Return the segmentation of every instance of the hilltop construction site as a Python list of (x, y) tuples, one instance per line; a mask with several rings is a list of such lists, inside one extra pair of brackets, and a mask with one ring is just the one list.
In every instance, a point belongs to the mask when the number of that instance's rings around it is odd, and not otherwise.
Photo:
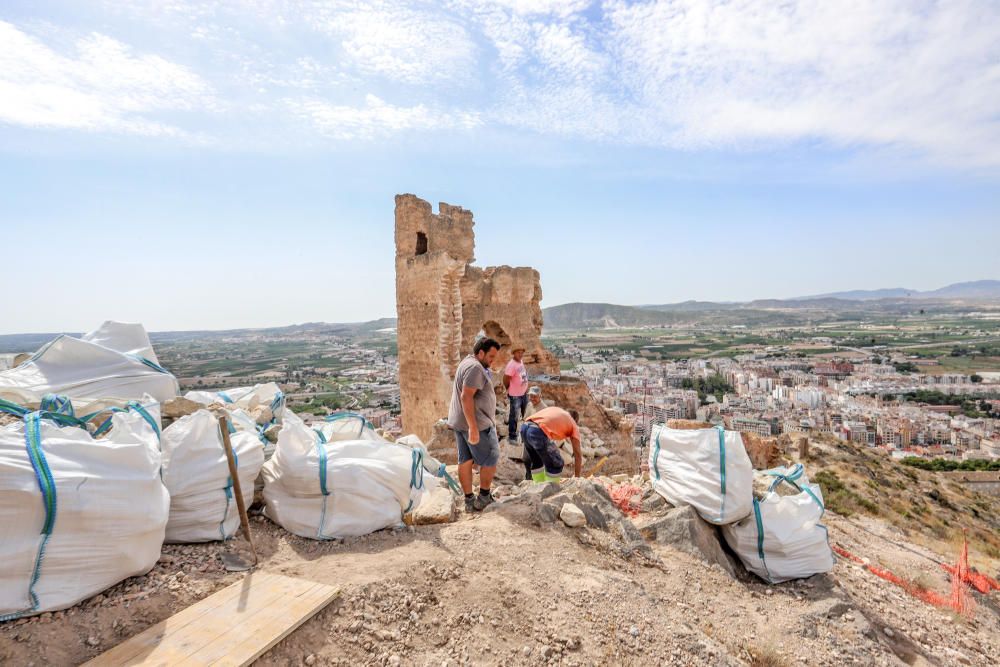
[[(358, 414), (343, 412), (312, 418), (294, 413), (280, 383), (183, 391), (139, 324), (107, 322), (84, 336), (60, 336), (18, 358), (0, 381), (0, 665), (236, 664), (285, 665), (988, 665), (1000, 664), (1000, 501), (924, 470), (901, 466), (882, 451), (831, 437), (765, 437), (706, 422), (663, 420), (637, 448), (628, 418), (596, 401), (584, 379), (560, 373), (559, 359), (542, 344), (541, 278), (534, 268), (476, 267), (473, 214), (462, 208), (399, 194), (395, 203), (396, 286), (402, 437), (393, 437)], [(493, 369), (501, 452), (491, 503), (483, 512), (465, 512), (457, 483), (455, 438), (446, 421), (456, 368), (480, 335), (501, 343)], [(530, 380), (548, 404), (579, 413), (583, 477), (543, 483), (530, 482), (506, 431), (508, 400), (498, 377), (515, 348), (522, 348)], [(571, 471), (573, 447), (559, 449)]]

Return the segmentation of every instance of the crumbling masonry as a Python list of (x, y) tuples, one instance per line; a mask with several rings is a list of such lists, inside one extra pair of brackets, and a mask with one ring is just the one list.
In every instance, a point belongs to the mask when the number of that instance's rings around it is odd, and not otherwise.
[[(482, 268), (474, 266), (474, 225), (472, 212), (442, 202), (435, 216), (429, 203), (411, 194), (402, 194), (395, 198), (396, 283), (402, 424), (404, 432), (413, 432), (427, 443), (432, 437), (435, 423), (447, 415), (454, 372), (461, 359), (470, 352), (477, 334), (481, 331), (503, 344), (494, 367), (495, 382), (499, 383), (499, 372), (509, 359), (513, 343), (525, 348), (524, 361), (535, 384), (540, 384), (546, 399), (562, 405), (560, 389), (570, 378), (558, 379), (559, 361), (541, 344), (542, 318), (540, 303), (542, 296), (539, 273), (531, 268), (506, 266)], [(626, 423), (600, 408), (581, 381), (574, 381), (572, 406), (582, 412), (584, 424), (599, 434), (617, 456), (616, 467), (625, 462), (635, 465)]]

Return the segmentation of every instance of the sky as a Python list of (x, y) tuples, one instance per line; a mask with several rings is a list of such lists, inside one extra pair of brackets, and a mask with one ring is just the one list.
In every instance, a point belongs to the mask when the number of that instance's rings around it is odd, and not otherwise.
[(407, 192), (474, 211), (478, 264), (530, 265), (541, 271), (545, 307), (575, 301), (645, 304), (697, 300), (736, 301), (888, 287), (932, 289), (954, 282), (1000, 278), (1000, 4), (992, 0), (783, 0), (516, 0), (370, 1), (321, 0), (65, 2), (5, 0), (0, 8), (0, 279), (7, 289), (0, 333), (86, 331), (109, 319), (143, 322), (149, 330), (214, 329), (365, 320), (394, 315), (393, 195)]

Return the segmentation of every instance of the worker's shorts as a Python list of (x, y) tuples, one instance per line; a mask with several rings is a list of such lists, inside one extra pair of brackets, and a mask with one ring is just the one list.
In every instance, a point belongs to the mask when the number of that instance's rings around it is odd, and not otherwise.
[(532, 422), (525, 422), (522, 426), (520, 432), (521, 437), (531, 461), (531, 468), (533, 472), (540, 472), (543, 468), (546, 474), (553, 477), (559, 476), (562, 472), (564, 465), (562, 455), (555, 443), (549, 439), (543, 430)]
[(495, 467), (498, 463), (500, 451), (498, 437), (495, 425), (480, 431), (480, 438), (478, 443), (474, 445), (469, 444), (467, 431), (454, 430), (459, 465), (471, 460), (481, 467)]

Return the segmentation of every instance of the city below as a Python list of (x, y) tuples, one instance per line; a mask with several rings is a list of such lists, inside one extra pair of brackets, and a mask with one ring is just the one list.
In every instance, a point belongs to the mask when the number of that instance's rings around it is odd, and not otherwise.
[[(788, 310), (775, 309), (761, 325), (722, 324), (708, 312), (686, 322), (635, 327), (609, 326), (544, 331), (543, 343), (557, 355), (563, 372), (585, 378), (598, 402), (631, 420), (635, 444), (640, 450), (646, 445), (651, 425), (673, 418), (723, 423), (727, 428), (766, 436), (826, 434), (890, 451), (893, 456), (964, 461), (997, 461), (997, 465), (963, 465), (964, 469), (992, 469), (1000, 465), (1000, 309), (980, 302), (964, 311), (952, 304), (945, 310), (922, 304), (908, 314), (886, 313), (873, 303), (866, 316), (849, 319), (838, 313), (813, 314), (810, 324), (787, 321)], [(272, 329), (219, 332), (153, 333), (152, 338), (163, 364), (178, 376), (182, 389), (216, 389), (272, 381), (279, 382), (295, 412), (320, 417), (337, 411), (358, 411), (389, 435), (401, 434), (395, 319), (355, 325), (311, 324)], [(46, 336), (0, 336), (0, 367), (14, 364), (15, 352), (31, 352)]]

